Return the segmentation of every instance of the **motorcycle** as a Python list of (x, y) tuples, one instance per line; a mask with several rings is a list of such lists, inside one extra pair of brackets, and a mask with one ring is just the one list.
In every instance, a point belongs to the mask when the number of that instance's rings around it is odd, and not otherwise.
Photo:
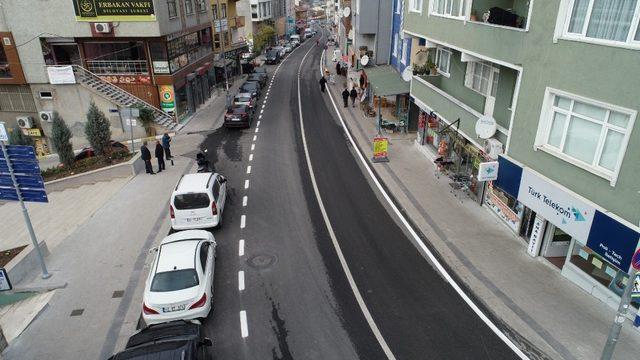
[(207, 149), (205, 149), (204, 152), (198, 152), (196, 156), (197, 169), (197, 173), (208, 173), (213, 171), (212, 166), (211, 168), (210, 163), (206, 158)]

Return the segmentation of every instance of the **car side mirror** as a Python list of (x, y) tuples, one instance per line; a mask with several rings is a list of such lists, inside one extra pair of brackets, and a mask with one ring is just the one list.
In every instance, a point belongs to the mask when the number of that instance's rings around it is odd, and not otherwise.
[(213, 346), (212, 340), (208, 338), (205, 337), (200, 343), (200, 346), (205, 346), (209, 347)]
[(222, 184), (227, 182), (227, 179), (225, 177), (221, 176), (220, 175), (219, 182)]
[(151, 254), (157, 252), (158, 250), (158, 248), (156, 247), (152, 247), (154, 248), (149, 249), (149, 253)]

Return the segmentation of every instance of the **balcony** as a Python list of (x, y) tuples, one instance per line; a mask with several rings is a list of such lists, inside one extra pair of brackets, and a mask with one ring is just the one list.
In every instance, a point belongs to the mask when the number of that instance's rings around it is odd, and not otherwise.
[(473, 1), (470, 9), (469, 21), (487, 25), (503, 27), (524, 30), (528, 29), (528, 19), (530, 10), (529, 6), (530, 0), (489, 0), (487, 1)]
[(109, 60), (105, 61), (101, 60), (88, 60), (86, 63), (87, 70), (94, 74), (99, 75), (108, 74), (115, 75), (113, 74), (122, 75), (133, 75), (148, 74), (149, 72), (146, 60)]

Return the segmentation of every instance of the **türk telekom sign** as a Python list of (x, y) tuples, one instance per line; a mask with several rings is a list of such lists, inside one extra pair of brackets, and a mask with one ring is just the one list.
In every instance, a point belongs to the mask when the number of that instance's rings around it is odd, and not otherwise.
[(522, 171), (522, 177), (519, 190), (518, 199), (519, 201), (573, 237), (582, 244), (586, 244), (595, 214), (595, 208), (573, 195), (564, 191), (558, 186), (544, 179), (538, 174), (527, 168)]

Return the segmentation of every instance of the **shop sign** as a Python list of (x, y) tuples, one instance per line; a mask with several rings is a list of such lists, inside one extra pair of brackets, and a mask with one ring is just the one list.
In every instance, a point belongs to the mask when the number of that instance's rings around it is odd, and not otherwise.
[(481, 162), (478, 167), (479, 168), (478, 172), (477, 181), (492, 181), (498, 179), (498, 171), (499, 165), (498, 161), (493, 161), (489, 162)]
[(640, 270), (640, 249), (638, 249), (634, 254), (632, 260), (632, 265), (634, 269), (639, 270)]
[(627, 226), (606, 214), (596, 210), (586, 246), (602, 256), (606, 260), (620, 269), (624, 271), (628, 270), (631, 265), (633, 255), (637, 248), (640, 233), (634, 229)]
[(551, 183), (545, 180), (539, 175), (529, 169), (523, 169), (521, 182), (517, 199), (522, 203), (573, 237), (581, 244), (586, 244), (594, 217), (595, 211), (594, 207), (588, 204), (584, 201), (564, 191), (558, 186)]
[(175, 112), (175, 96), (174, 89), (172, 85), (159, 85), (159, 92), (161, 104), (161, 109), (166, 112), (169, 113)]
[(154, 61), (152, 62), (153, 68), (153, 70), (155, 74), (170, 74), (169, 62), (167, 61)]
[(47, 71), (49, 79), (50, 84), (75, 84), (76, 81), (72, 66), (48, 66)]
[(640, 298), (640, 274), (636, 274), (631, 292), (631, 298)]
[(104, 76), (100, 76), (101, 80), (114, 84), (151, 84), (151, 77), (147, 75), (106, 75)]
[(89, 21), (93, 22), (104, 21), (156, 21), (153, 4), (153, 0), (73, 0), (76, 18), (77, 21)]
[(374, 148), (373, 153), (373, 162), (385, 162), (389, 161), (388, 158), (388, 139), (384, 137), (375, 137), (373, 141)]
[(544, 233), (545, 227), (545, 219), (536, 213), (533, 226), (532, 231), (527, 249), (527, 252), (530, 256), (535, 257), (539, 254), (542, 242), (542, 237)]
[(31, 128), (29, 129), (23, 129), (23, 133), (28, 136), (35, 137), (41, 137), (42, 135), (41, 130), (37, 128)]
[(489, 187), (485, 200), (485, 204), (494, 211), (494, 213), (504, 221), (514, 232), (518, 232), (520, 226), (521, 218), (519, 214), (515, 212), (496, 195), (493, 188)]

